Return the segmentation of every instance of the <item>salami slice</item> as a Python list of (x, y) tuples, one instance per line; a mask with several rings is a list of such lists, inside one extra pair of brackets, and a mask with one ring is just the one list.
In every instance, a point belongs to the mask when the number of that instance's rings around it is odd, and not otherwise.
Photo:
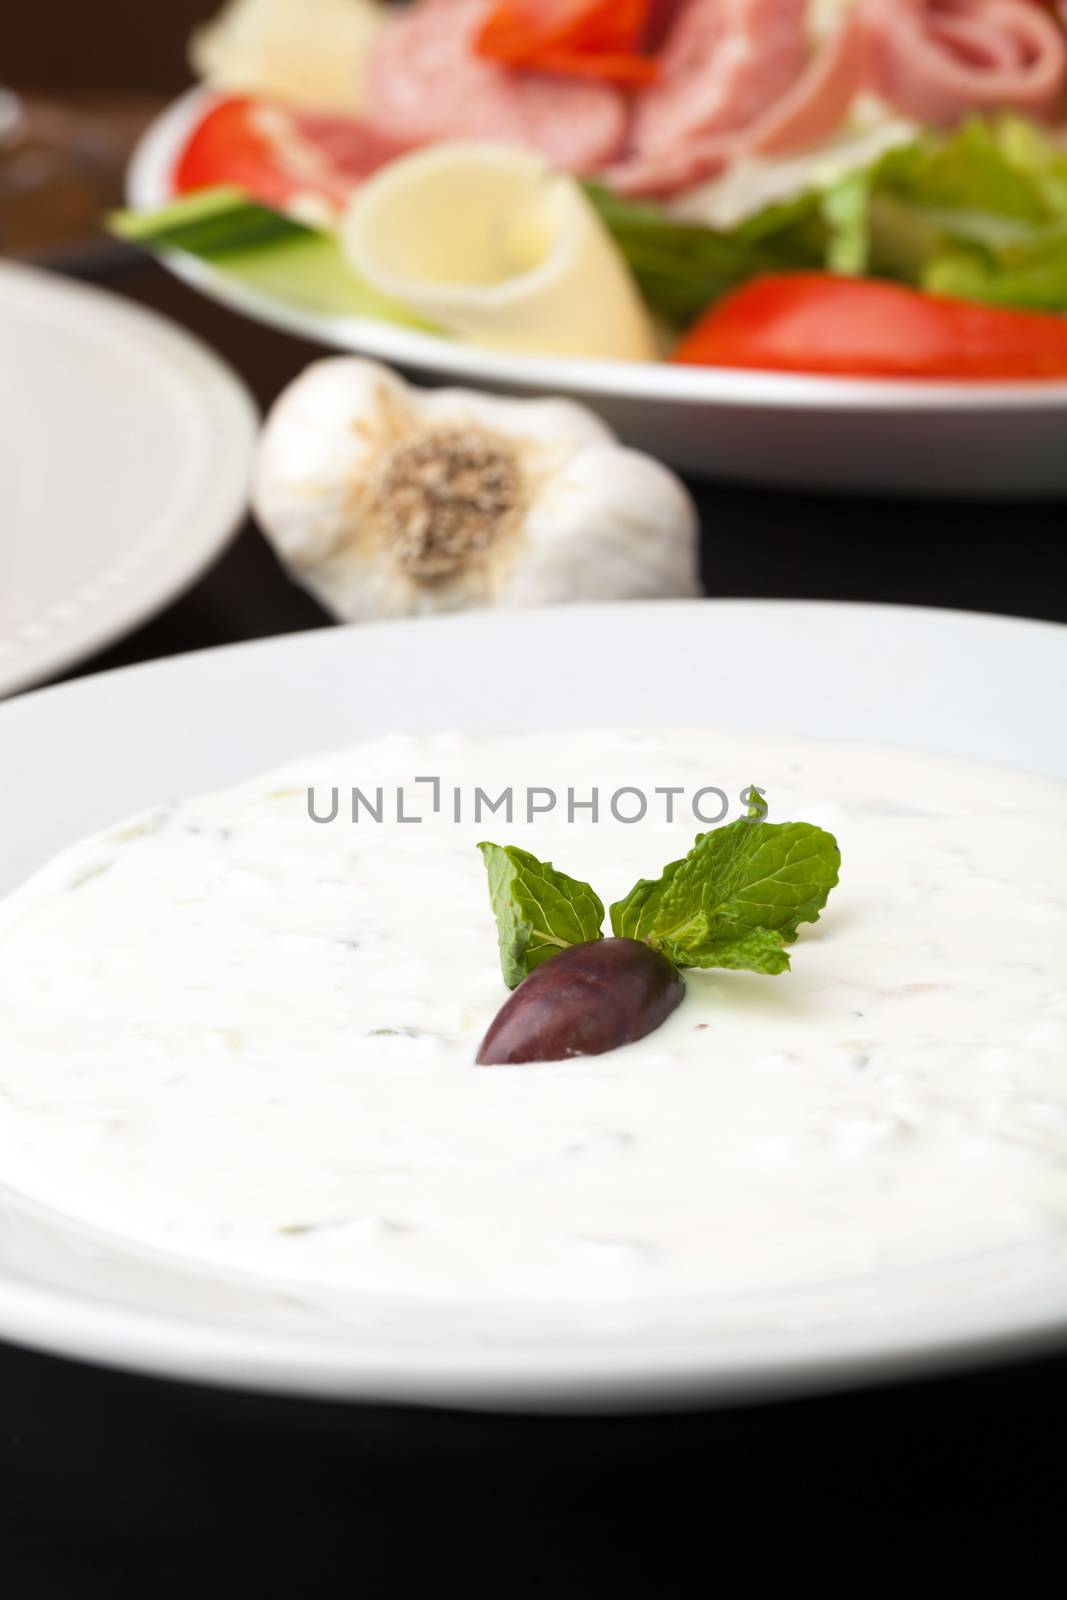
[(514, 73), (476, 55), (473, 40), (492, 8), (492, 0), (423, 0), (392, 19), (372, 53), (368, 71), (366, 113), (372, 125), (388, 137), (416, 144), (456, 138), (499, 140), (538, 149), (557, 166), (580, 172), (595, 171), (619, 155), (626, 133), (629, 112), (623, 95), (611, 85), (530, 73)]

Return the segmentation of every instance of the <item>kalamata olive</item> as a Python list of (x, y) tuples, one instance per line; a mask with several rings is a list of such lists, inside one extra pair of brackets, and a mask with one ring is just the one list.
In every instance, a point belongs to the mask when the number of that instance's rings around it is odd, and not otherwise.
[(670, 961), (639, 940), (610, 938), (565, 948), (538, 967), (516, 989), (491, 1023), (477, 1055), (478, 1064), (513, 1064), (601, 1054), (644, 1037), (660, 1026), (684, 997), (684, 980)]

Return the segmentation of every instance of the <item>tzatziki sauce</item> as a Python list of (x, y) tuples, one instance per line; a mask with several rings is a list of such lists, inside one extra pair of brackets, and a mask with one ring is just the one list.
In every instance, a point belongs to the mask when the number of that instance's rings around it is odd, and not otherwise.
[[(231, 791), (152, 812), (70, 849), (0, 905), (0, 1184), (137, 1245), (289, 1282), (452, 1300), (608, 1303), (808, 1285), (937, 1262), (1067, 1232), (1067, 786), (1039, 777), (897, 750), (660, 728), (504, 738), (393, 737), (301, 762)], [(476, 1067), (478, 1043), (505, 997), (479, 839), (521, 845), (614, 900), (688, 851), (699, 830), (688, 799), (705, 785), (723, 788), (737, 818), (748, 783), (766, 790), (770, 821), (813, 821), (838, 837), (842, 876), (819, 923), (802, 928), (787, 975), (692, 971), (683, 1004), (649, 1038), (602, 1056), (518, 1067)], [(470, 814), (473, 792), (533, 787), (556, 790), (560, 804), (534, 820)], [(653, 799), (642, 822), (617, 821), (607, 802), (624, 785)], [(382, 822), (351, 817), (351, 788), (384, 795)], [(338, 788), (337, 818), (311, 820), (309, 786), (322, 813)], [(600, 793), (599, 819), (566, 802)], [(668, 823), (659, 789), (684, 790)], [(420, 822), (396, 820), (397, 787)]]

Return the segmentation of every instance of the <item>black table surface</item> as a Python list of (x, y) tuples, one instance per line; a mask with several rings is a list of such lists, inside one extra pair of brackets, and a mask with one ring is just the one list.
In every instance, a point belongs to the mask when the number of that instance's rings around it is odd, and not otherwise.
[[(494, 1417), (395, 1407), (344, 1406), (233, 1393), (110, 1372), (0, 1344), (0, 1594), (15, 1600), (105, 1594), (163, 1600), (196, 1596), (480, 1594), (563, 1597), (635, 1592), (666, 1598), (715, 1588), (732, 1597), (806, 1581), (832, 1594), (955, 1595), (1003, 1571), (1002, 1594), (1035, 1595), (1052, 1588), (1062, 1543), (1067, 1357), (1022, 1361), (968, 1374), (786, 1403), (670, 1416), (569, 1419)], [(1064, 522), (1062, 505), (840, 499), (695, 484), (703, 519), (705, 584), (711, 596), (873, 600), (971, 609), (1066, 621), (1067, 604), (1056, 559)], [(217, 644), (324, 625), (321, 609), (289, 584), (254, 529), (247, 525), (212, 572), (154, 621), (78, 670), (87, 673)], [(75, 269), (171, 316), (224, 353), (266, 405), (318, 350), (209, 305), (149, 263), (97, 257)]]

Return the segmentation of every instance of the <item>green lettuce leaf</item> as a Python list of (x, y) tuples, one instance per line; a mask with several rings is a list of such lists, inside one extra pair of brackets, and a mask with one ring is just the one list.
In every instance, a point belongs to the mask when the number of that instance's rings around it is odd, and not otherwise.
[(1067, 222), (1057, 228), (1043, 230), (1030, 241), (994, 249), (973, 245), (947, 245), (932, 255), (922, 273), (922, 286), (932, 293), (1037, 311), (1057, 311), (1067, 308)]
[(1012, 115), (989, 121), (971, 120), (950, 138), (928, 136), (883, 158), (872, 178), (869, 211), (869, 258), (865, 267), (873, 272), (902, 278), (932, 292), (1024, 309), (1067, 310), (1067, 152), (1036, 126)]
[(795, 941), (800, 924), (817, 920), (840, 873), (840, 852), (833, 836), (808, 823), (768, 823), (749, 816), (698, 837), (688, 856), (667, 866), (658, 880), (640, 880), (627, 896), (610, 908), (611, 926), (617, 936), (645, 940), (680, 966), (740, 968), (774, 974), (790, 969), (786, 945)]
[[(1044, 170), (1053, 168), (1058, 157), (1050, 143), (1042, 155), (1028, 124), (1006, 117), (990, 121), (972, 118), (951, 135), (923, 134), (914, 143), (888, 151), (875, 168), (875, 188), (944, 215), (986, 214), (1027, 224), (1040, 224), (1055, 214), (1047, 204), (1052, 192), (1046, 185)], [(1020, 130), (1026, 130), (1025, 146), (1020, 138)]]
[(589, 885), (560, 872), (520, 848), (484, 842), (479, 846), (486, 864), (491, 901), (498, 928), (501, 963), (505, 982), (511, 990), (554, 953), (568, 946), (600, 940), (605, 906)]
[(595, 185), (588, 185), (586, 192), (618, 246), (650, 307), (680, 325), (691, 321), (719, 297), (755, 275), (802, 266), (817, 268), (823, 264), (824, 238), (819, 215), (819, 197), (812, 192), (786, 204), (769, 207), (731, 232), (675, 221), (654, 204), (628, 202)]
[(677, 222), (654, 204), (629, 202), (591, 187), (589, 194), (653, 308), (677, 324), (688, 323), (726, 292), (759, 273), (810, 269), (889, 278), (939, 293), (1026, 309), (1067, 311), (1067, 149), (1038, 124), (1007, 114), (985, 119), (973, 118), (951, 133), (928, 131), (884, 153), (871, 166), (763, 210), (734, 229), (723, 231)]
[(863, 275), (869, 266), (871, 240), (870, 214), (871, 200), (871, 176), (869, 172), (856, 172), (838, 181), (823, 195), (820, 210), (827, 233), (824, 264), (830, 271), (847, 275)]

